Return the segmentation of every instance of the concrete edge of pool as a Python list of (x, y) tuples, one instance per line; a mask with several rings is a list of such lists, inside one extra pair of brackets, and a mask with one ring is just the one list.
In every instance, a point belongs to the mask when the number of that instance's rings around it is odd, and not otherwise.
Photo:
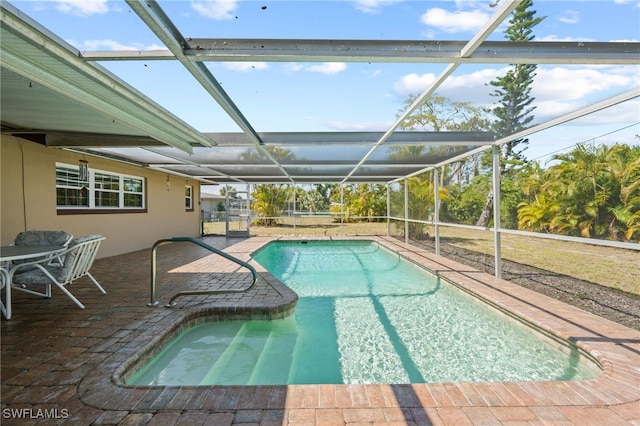
[[(213, 318), (255, 318), (252, 313), (257, 313), (259, 318), (285, 316), (295, 305), (297, 298), (287, 293), (279, 305), (246, 306), (204, 306), (188, 309), (175, 308), (133, 339), (132, 343), (117, 350), (79, 383), (78, 396), (85, 404), (106, 410), (122, 410), (151, 411), (160, 409), (189, 410), (258, 410), (298, 408), (314, 409), (331, 408), (407, 408), (567, 406), (600, 407), (633, 403), (640, 408), (640, 332), (609, 321), (558, 301), (400, 242), (390, 237), (364, 237), (360, 239), (373, 240), (432, 271), (490, 303), (516, 316), (549, 334), (576, 345), (600, 364), (604, 372), (596, 378), (582, 381), (540, 382), (450, 383), (399, 385), (283, 385), (261, 386), (124, 386), (121, 376), (139, 362), (142, 355), (148, 356), (180, 327)], [(227, 251), (245, 260), (262, 246), (278, 238), (248, 239)], [(261, 275), (266, 272), (261, 268), (257, 268)], [(269, 281), (276, 278), (263, 275)], [(298, 241), (304, 238), (285, 238)]]

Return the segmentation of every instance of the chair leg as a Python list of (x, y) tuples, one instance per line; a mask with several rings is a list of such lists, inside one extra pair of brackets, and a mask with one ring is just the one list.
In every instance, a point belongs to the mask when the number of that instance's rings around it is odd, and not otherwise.
[(106, 294), (106, 292), (103, 288), (98, 282), (92, 275), (91, 273), (87, 272), (87, 275), (99, 289), (103, 294)]
[(0, 299), (0, 310), (7, 320), (11, 318), (11, 288), (9, 274), (7, 270), (0, 266), (0, 275), (1, 285), (5, 287), (5, 300), (4, 304)]
[(56, 282), (57, 283), (53, 283), (64, 292), (73, 302), (82, 309), (86, 308), (85, 307), (73, 294), (62, 285)]

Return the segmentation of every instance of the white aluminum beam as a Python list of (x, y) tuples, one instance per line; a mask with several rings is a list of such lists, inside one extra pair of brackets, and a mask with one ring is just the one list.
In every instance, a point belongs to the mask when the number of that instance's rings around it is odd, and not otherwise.
[[(435, 91), (455, 70), (460, 64), (449, 64), (445, 69), (427, 89), (420, 95), (415, 100), (410, 107), (403, 112), (387, 131), (362, 159), (358, 165), (345, 177), (345, 181), (349, 179), (367, 160), (375, 151), (379, 147), (391, 136), (407, 117), (421, 105), (428, 97), (432, 95)], [(520, 4), (522, 0), (509, 0), (504, 2), (498, 6), (497, 10), (494, 14), (468, 43), (461, 49), (461, 55), (469, 55), (476, 49), (485, 38), (489, 36), (498, 25)]]
[(182, 50), (189, 44), (155, 0), (127, 0), (127, 4), (134, 10), (143, 21), (166, 46), (180, 62), (218, 103), (239, 127), (268, 158), (281, 168), (282, 173), (286, 175), (279, 163), (268, 151), (262, 147), (262, 141), (246, 118), (203, 63), (190, 61)]
[[(633, 99), (640, 96), (640, 87), (638, 87), (619, 94), (612, 97), (561, 116), (556, 118), (534, 126), (512, 135), (500, 139), (494, 142), (493, 145), (501, 145), (516, 139), (520, 139), (555, 126), (557, 126), (616, 105)], [(477, 153), (483, 152), (492, 146), (486, 145), (472, 150), (441, 162), (435, 165), (438, 167), (458, 161)], [(406, 176), (411, 177), (425, 172), (430, 170), (435, 166), (431, 165), (423, 169)], [(406, 177), (400, 177), (388, 182), (390, 183), (404, 179)]]
[[(314, 146), (335, 145), (375, 145), (385, 132), (368, 132), (354, 131), (352, 132), (263, 132), (257, 133), (264, 145), (284, 146), (289, 145), (299, 146), (308, 145)], [(394, 144), (401, 145), (460, 145), (464, 146), (483, 145), (494, 142), (495, 138), (493, 132), (461, 132), (453, 131), (441, 132), (419, 131), (397, 131), (388, 137), (386, 145)], [(251, 146), (252, 142), (244, 133), (223, 132), (219, 133), (204, 133), (217, 142), (222, 146)]]
[[(474, 52), (464, 52), (466, 41), (426, 40), (332, 40), (310, 39), (231, 39), (189, 38), (183, 53), (191, 62), (257, 62), (336, 62), (359, 63), (442, 63), (477, 64), (638, 64), (640, 60), (640, 42), (630, 42), (534, 41), (529, 42), (485, 41), (476, 46)], [(176, 56), (169, 50), (82, 51), (81, 56), (86, 60), (96, 61), (143, 60), (175, 60)]]

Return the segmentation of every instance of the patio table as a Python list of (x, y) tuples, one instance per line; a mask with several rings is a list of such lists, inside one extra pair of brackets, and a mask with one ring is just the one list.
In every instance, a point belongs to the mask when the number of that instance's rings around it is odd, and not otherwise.
[(34, 259), (42, 257), (50, 257), (60, 252), (64, 251), (66, 247), (61, 245), (50, 245), (46, 246), (0, 246), (0, 289), (5, 288), (5, 302), (0, 301), (0, 310), (7, 320), (11, 318), (11, 275), (10, 267), (11, 261), (18, 260), (25, 260)]

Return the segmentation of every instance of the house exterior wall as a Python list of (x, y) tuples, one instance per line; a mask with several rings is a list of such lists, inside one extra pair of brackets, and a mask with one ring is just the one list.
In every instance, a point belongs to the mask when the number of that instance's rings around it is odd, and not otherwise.
[[(177, 176), (170, 176), (170, 189), (166, 185), (167, 174), (140, 167), (45, 146), (10, 136), (2, 135), (0, 151), (0, 236), (2, 245), (8, 245), (19, 232), (26, 230), (47, 229), (65, 230), (76, 236), (91, 234), (100, 234), (106, 237), (97, 257), (106, 257), (149, 248), (159, 239), (181, 236), (196, 237), (200, 235), (200, 183), (196, 181)], [(78, 165), (80, 158), (89, 161), (89, 168), (142, 177), (146, 182), (146, 212), (125, 212), (58, 215), (56, 207), (55, 166), (57, 162)], [(185, 211), (185, 185), (193, 186), (193, 211)]]

